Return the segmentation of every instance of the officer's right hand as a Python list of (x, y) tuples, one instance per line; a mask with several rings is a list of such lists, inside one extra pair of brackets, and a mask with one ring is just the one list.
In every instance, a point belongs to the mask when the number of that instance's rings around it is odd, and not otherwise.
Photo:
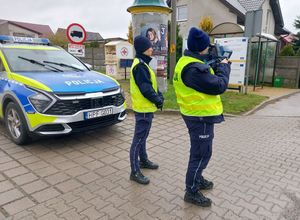
[(155, 104), (157, 108), (162, 110), (164, 101), (162, 99), (161, 102), (159, 102)]
[(224, 58), (226, 59), (224, 59), (219, 63), (223, 63), (228, 64), (229, 63), (228, 59)]

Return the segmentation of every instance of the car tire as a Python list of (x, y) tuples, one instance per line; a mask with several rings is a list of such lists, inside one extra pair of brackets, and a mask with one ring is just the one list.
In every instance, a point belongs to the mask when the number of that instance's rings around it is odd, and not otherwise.
[(5, 110), (5, 125), (8, 133), (13, 142), (17, 144), (18, 145), (23, 145), (27, 144), (30, 140), (29, 133), (27, 126), (27, 124), (24, 116), (20, 108), (16, 103), (10, 102), (7, 106)]

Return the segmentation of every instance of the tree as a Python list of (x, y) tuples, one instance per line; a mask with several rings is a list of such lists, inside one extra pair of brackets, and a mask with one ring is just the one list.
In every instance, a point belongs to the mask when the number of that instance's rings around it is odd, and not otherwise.
[(213, 26), (213, 21), (211, 17), (209, 16), (206, 16), (202, 17), (199, 24), (199, 28), (200, 28), (204, 31), (208, 33), (212, 30)]
[(300, 47), (297, 51), (296, 56), (299, 56), (300, 58)]
[[(294, 50), (297, 51), (297, 55), (300, 56), (300, 33), (299, 31), (296, 35), (296, 38), (297, 36), (299, 40), (297, 40), (294, 44)], [(300, 29), (300, 16), (297, 16), (296, 20), (295, 18), (294, 26), (296, 29)]]
[[(181, 35), (180, 34), (180, 27), (177, 23), (176, 30), (176, 63), (182, 57), (183, 43), (183, 39)], [(167, 66), (168, 72), (168, 78), (170, 75), (170, 34), (168, 34), (168, 46), (169, 50), (168, 57), (168, 68)], [(171, 24), (169, 20), (168, 23), (168, 33), (170, 33)]]
[(300, 16), (297, 16), (296, 20), (295, 18), (294, 26), (296, 29), (300, 29)]
[(176, 62), (178, 62), (178, 60), (182, 57), (183, 43), (183, 39), (181, 35), (180, 34), (180, 27), (177, 23), (176, 32), (176, 45), (177, 43), (176, 48)]
[(131, 21), (128, 27), (128, 34), (127, 32), (128, 42), (132, 44), (133, 44), (133, 28), (132, 23)]
[(99, 42), (97, 41), (94, 41), (90, 42), (87, 46), (91, 48), (98, 48), (99, 46)]
[(57, 33), (48, 37), (48, 38), (53, 45), (55, 45), (65, 48), (67, 48), (67, 46), (69, 42), (65, 33), (61, 32), (55, 32)]

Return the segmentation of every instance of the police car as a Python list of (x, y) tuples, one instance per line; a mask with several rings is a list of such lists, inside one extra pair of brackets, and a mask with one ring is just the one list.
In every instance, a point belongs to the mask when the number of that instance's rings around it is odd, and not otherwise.
[(11, 138), (15, 143), (20, 145), (29, 142), (32, 134), (45, 135), (60, 135), (83, 131), (113, 124), (123, 121), (126, 117), (126, 107), (124, 94), (117, 81), (103, 74), (91, 70), (82, 62), (61, 48), (51, 45), (48, 39), (42, 38), (24, 38), (8, 36), (0, 36), (0, 118), (4, 120), (8, 132)]

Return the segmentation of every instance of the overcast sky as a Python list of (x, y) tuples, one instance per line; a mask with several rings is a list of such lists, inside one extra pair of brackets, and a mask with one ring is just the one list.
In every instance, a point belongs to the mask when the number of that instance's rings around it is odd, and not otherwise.
[[(98, 32), (105, 38), (110, 37), (125, 37), (128, 30), (128, 26), (132, 16), (127, 12), (127, 8), (133, 4), (134, 0), (87, 0), (85, 1), (79, 0), (14, 0), (14, 1), (0, 0), (0, 19), (3, 19), (43, 24), (48, 24), (55, 33), (58, 27), (65, 28), (72, 23), (80, 23), (87, 31)], [(300, 16), (300, 0), (280, 0), (283, 15), (286, 29), (296, 32), (293, 23), (297, 15)]]

